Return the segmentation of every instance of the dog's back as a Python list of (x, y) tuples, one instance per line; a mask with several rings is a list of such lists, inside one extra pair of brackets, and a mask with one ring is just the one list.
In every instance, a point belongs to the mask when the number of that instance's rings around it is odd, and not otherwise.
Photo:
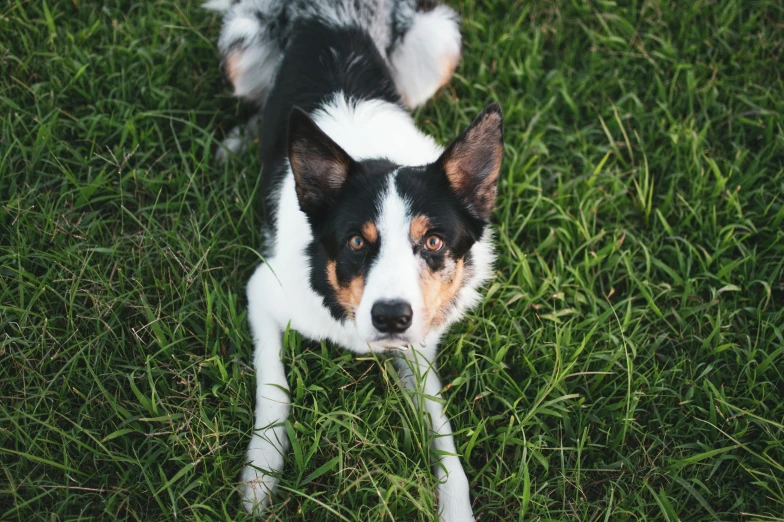
[(288, 157), (286, 129), (292, 108), (296, 106), (308, 113), (313, 113), (339, 95), (355, 104), (362, 101), (377, 100), (397, 104), (402, 102), (387, 65), (367, 32), (357, 27), (329, 26), (314, 20), (300, 20), (293, 23), (289, 36), (285, 54), (278, 69), (276, 80), (265, 105), (260, 145), (261, 158), (264, 165), (263, 186), (265, 209), (265, 225), (268, 229), (275, 226), (275, 212), (277, 189), (286, 171)]
[(289, 46), (303, 26), (301, 22), (315, 22), (311, 27), (358, 28), (368, 37), (378, 51), (378, 55), (389, 67), (391, 75), (404, 102), (410, 107), (421, 105), (449, 80), (459, 60), (461, 45), (458, 16), (451, 8), (432, 0), (211, 0), (204, 5), (223, 14), (224, 22), (219, 43), (224, 74), (233, 85), (236, 96), (263, 103), (269, 95), (282, 60), (289, 50)]

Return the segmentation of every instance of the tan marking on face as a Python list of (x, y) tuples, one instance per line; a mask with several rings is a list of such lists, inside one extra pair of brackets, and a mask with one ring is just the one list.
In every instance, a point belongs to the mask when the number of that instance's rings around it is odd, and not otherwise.
[(418, 244), (424, 237), (431, 228), (431, 224), (428, 218), (424, 216), (420, 215), (412, 219), (410, 226), (410, 238), (414, 244)]
[(441, 270), (434, 272), (425, 265), (422, 270), (420, 282), (424, 306), (424, 323), (431, 328), (437, 327), (443, 324), (447, 318), (449, 306), (462, 286), (465, 275), (465, 264), (462, 258), (455, 261), (448, 259), (446, 265)]
[(362, 225), (361, 231), (364, 238), (368, 241), (372, 243), (376, 242), (378, 238), (378, 232), (377, 228), (374, 223), (370, 222), (366, 222), (366, 223)]
[(242, 71), (240, 70), (239, 63), (241, 61), (242, 55), (239, 50), (234, 50), (229, 53), (225, 60), (224, 70), (227, 77), (232, 85), (236, 85), (238, 79)]
[(353, 320), (355, 316), (355, 311), (359, 306), (363, 294), (365, 281), (362, 275), (357, 276), (346, 285), (341, 285), (337, 278), (335, 261), (328, 261), (326, 269), (328, 282), (333, 289), (339, 304), (347, 313), (349, 317)]

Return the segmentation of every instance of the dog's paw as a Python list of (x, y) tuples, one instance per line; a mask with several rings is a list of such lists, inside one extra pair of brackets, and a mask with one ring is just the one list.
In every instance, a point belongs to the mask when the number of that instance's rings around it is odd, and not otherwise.
[(439, 474), (442, 481), (438, 484), (437, 490), (439, 502), (440, 522), (474, 522), (473, 510), (471, 504), (468, 480), (461, 469), (455, 470), (449, 475), (443, 474)]
[(441, 511), (440, 514), (440, 522), (475, 522), (470, 501), (467, 497), (464, 501), (454, 501), (440, 504)]
[(278, 481), (277, 479), (264, 473), (250, 465), (246, 465), (243, 469), (241, 476), (242, 486), (241, 484), (242, 503), (246, 511), (252, 514), (260, 514), (269, 502), (270, 496), (274, 491)]

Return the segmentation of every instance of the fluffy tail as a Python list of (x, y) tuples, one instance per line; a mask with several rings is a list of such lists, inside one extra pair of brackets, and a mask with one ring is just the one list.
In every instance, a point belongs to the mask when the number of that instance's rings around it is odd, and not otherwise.
[(407, 106), (413, 108), (423, 104), (441, 87), (449, 82), (461, 57), (461, 47), (460, 22), (458, 14), (447, 6), (426, 0), (419, 0), (419, 6), (409, 26), (400, 39), (390, 50), (389, 57), (395, 82)]

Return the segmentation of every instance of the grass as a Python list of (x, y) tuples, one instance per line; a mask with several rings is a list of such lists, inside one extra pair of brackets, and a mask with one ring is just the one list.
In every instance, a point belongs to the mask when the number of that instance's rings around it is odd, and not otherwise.
[[(784, 502), (784, 92), (782, 77), (784, 9), (777, 0), (657, 1), (465, 0), (453, 3), (464, 17), (465, 55), (452, 84), (415, 115), (422, 128), (446, 143), (490, 100), (500, 100), (506, 114), (506, 152), (497, 213), (499, 263), (482, 305), (448, 335), (440, 359), (446, 400), (480, 520), (783, 520)], [(0, 520), (242, 520), (235, 485), (252, 425), (253, 381), (243, 288), (260, 256), (259, 162), (252, 154), (218, 167), (213, 160), (219, 139), (248, 111), (229, 96), (217, 69), (218, 20), (192, 1), (10, 0), (0, 10)], [(289, 431), (293, 442), (279, 494), (267, 520), (435, 520), (434, 484), (423, 418), (402, 391), (387, 360), (357, 356), (287, 333), (285, 345), (294, 405)]]

